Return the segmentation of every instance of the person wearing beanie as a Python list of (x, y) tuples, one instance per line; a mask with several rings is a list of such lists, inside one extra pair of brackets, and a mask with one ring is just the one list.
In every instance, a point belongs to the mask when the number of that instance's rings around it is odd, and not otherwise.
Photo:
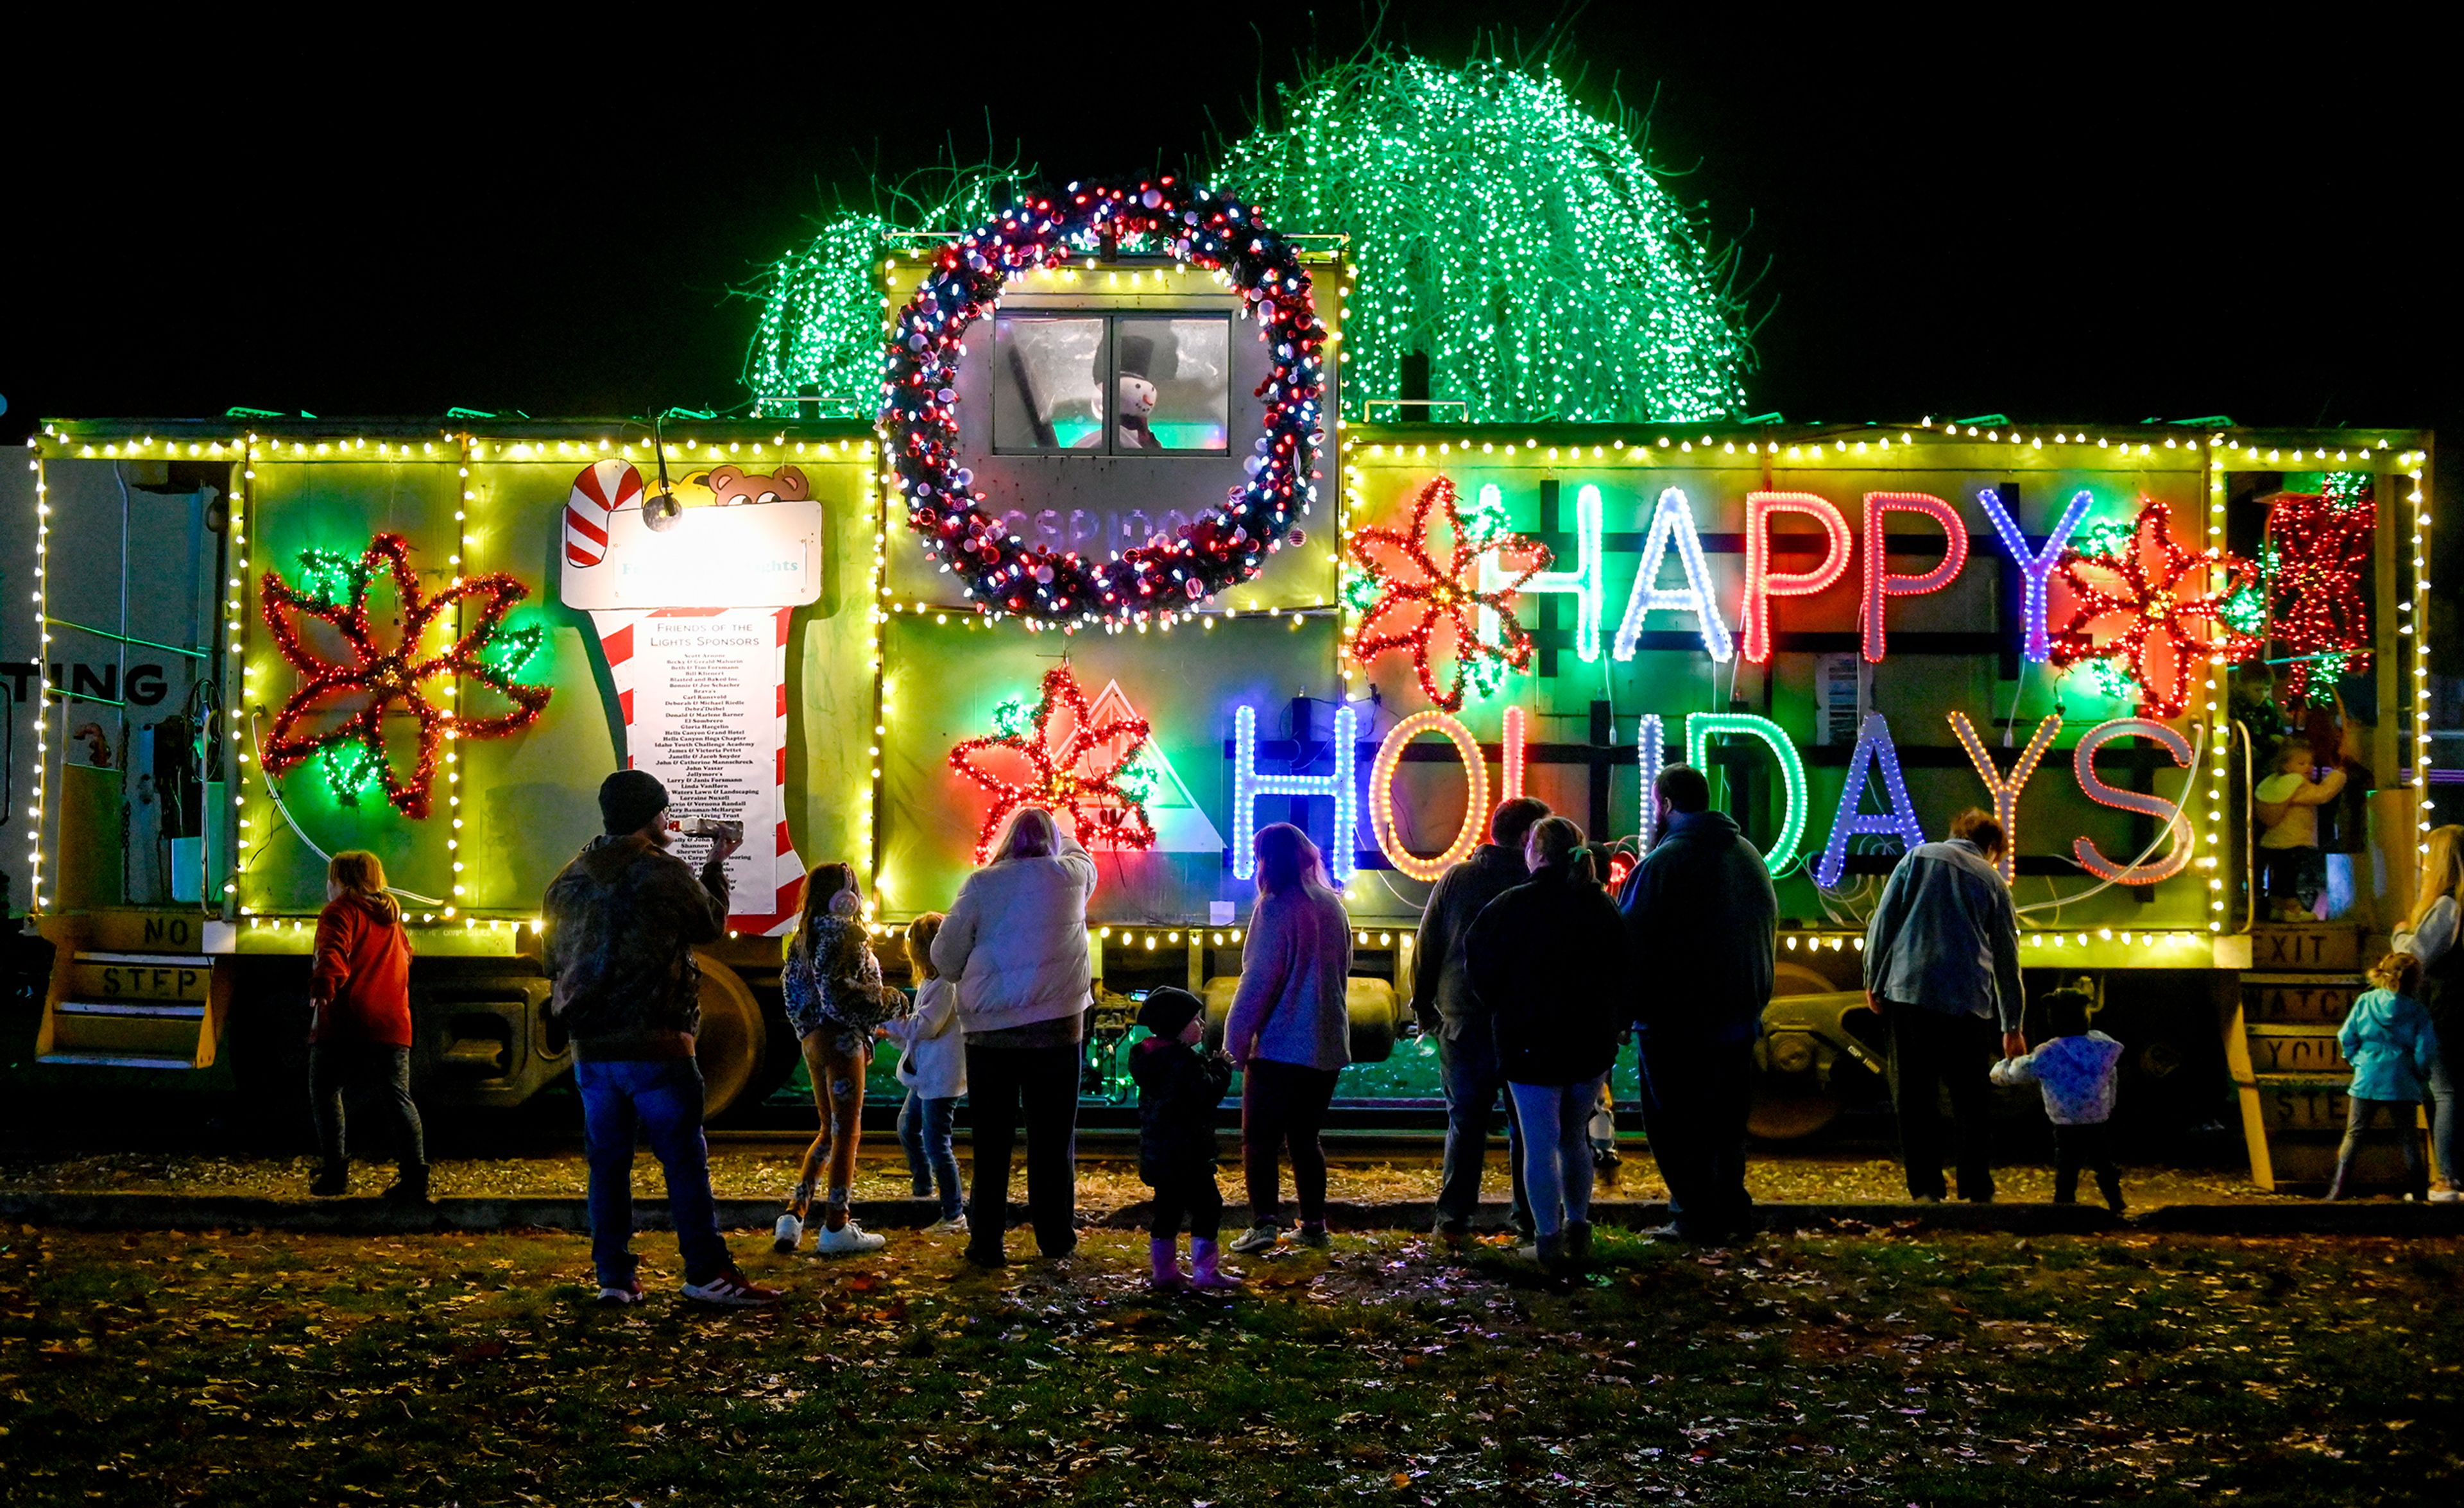
[(663, 1165), (685, 1274), (683, 1294), (695, 1301), (730, 1307), (758, 1307), (777, 1301), (779, 1291), (746, 1280), (719, 1233), (702, 1130), (704, 1086), (693, 1055), (701, 977), (692, 949), (723, 937), (730, 895), (723, 864), (738, 840), (718, 836), (698, 875), (668, 851), (668, 792), (649, 772), (627, 768), (607, 776), (599, 792), (605, 833), (586, 845), (548, 886), (542, 906), (545, 965), (554, 985), (550, 1009), (569, 1034), (584, 1116), (593, 1253), (602, 1303), (627, 1304), (645, 1297), (630, 1247), (632, 1213), (630, 1178), (637, 1126)]
[[(1139, 1090), (1141, 1178), (1154, 1191), (1151, 1241), (1152, 1287), (1159, 1292), (1181, 1289), (1224, 1290), (1242, 1287), (1242, 1280), (1221, 1271), (1218, 1242), (1222, 1203), (1216, 1180), (1215, 1113), (1228, 1088), (1233, 1065), (1220, 1051), (1200, 1051), (1205, 1020), (1201, 1001), (1187, 990), (1168, 987), (1152, 991), (1143, 1004), (1136, 1024), (1151, 1033), (1131, 1051), (1131, 1074)], [(1184, 1275), (1177, 1260), (1177, 1234), (1184, 1214), (1189, 1221), (1194, 1273)]]

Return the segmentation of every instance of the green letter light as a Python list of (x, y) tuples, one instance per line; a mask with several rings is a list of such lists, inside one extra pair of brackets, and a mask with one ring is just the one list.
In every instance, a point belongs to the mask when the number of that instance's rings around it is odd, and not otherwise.
[(1767, 866), (1778, 871), (1794, 860), (1807, 820), (1807, 784), (1800, 756), (1783, 730), (1771, 720), (1751, 714), (1706, 713), (1689, 715), (1686, 721), (1686, 763), (1706, 771), (1711, 738), (1723, 734), (1751, 736), (1768, 745), (1777, 761), (1787, 799), (1778, 833), (1765, 854)]

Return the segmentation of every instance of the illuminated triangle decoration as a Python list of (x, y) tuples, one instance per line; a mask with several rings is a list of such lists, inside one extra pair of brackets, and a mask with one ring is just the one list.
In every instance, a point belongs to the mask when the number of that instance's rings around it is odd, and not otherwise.
[[(1219, 829), (1209, 820), (1157, 742), (1151, 738), (1140, 761), (1153, 774), (1152, 789), (1144, 804), (1156, 834), (1155, 849), (1162, 852), (1221, 854), (1225, 845)], [(1090, 708), (1090, 721), (1099, 725), (1109, 721), (1141, 717), (1114, 680), (1109, 681)], [(1115, 751), (1105, 749), (1108, 758)]]

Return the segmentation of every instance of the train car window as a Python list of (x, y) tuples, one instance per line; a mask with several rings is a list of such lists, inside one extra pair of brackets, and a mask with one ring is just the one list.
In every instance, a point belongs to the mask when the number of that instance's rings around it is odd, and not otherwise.
[(1228, 441), (1229, 326), (1222, 318), (1121, 318), (1114, 322), (1115, 409), (1113, 450), (1117, 455), (1144, 450), (1225, 454)]
[(994, 450), (1002, 453), (1025, 454), (1102, 449), (1106, 415), (1101, 390), (1109, 363), (1107, 320), (1099, 318), (1036, 318), (996, 316), (994, 365)]

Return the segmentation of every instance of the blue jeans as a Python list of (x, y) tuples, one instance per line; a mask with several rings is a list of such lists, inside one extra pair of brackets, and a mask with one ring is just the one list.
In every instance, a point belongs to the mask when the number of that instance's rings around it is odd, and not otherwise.
[(954, 1120), (957, 1098), (926, 1098), (911, 1089), (902, 1106), (896, 1126), (912, 1175), (913, 1191), (919, 1197), (930, 1195), (937, 1183), (940, 1196), (940, 1215), (943, 1220), (956, 1219), (962, 1211), (957, 1164), (954, 1153)]
[(1531, 1213), (1526, 1186), (1523, 1140), (1513, 1097), (1507, 1092), (1507, 1080), (1485, 1021), (1470, 1026), (1460, 1037), (1438, 1039), (1438, 1054), (1448, 1113), (1441, 1185), (1436, 1203), (1440, 1230), (1458, 1234), (1467, 1231), (1478, 1206), (1491, 1119), (1501, 1096), (1506, 1102), (1512, 1218), (1518, 1227), (1530, 1227)]
[(665, 1171), (671, 1216), (688, 1282), (704, 1282), (729, 1270), (734, 1263), (718, 1230), (702, 1127), (704, 1087), (697, 1064), (691, 1058), (576, 1063), (575, 1076), (583, 1103), (594, 1265), (602, 1285), (623, 1286), (632, 1280), (638, 1259), (630, 1250), (633, 1211), (630, 1175), (638, 1134), (644, 1137)]
[(1570, 1086), (1511, 1084), (1509, 1089), (1522, 1125), (1525, 1181), (1538, 1235), (1545, 1239), (1559, 1236), (1568, 1224), (1588, 1222), (1594, 1171), (1588, 1129), (1605, 1074)]
[(2459, 1165), (2457, 1109), (2458, 1069), (2464, 1066), (2464, 1040), (2451, 1048), (2448, 1037), (2458, 1029), (2438, 1034), (2439, 1051), (2426, 1083), (2433, 1103), (2431, 1121), (2431, 1145), (2440, 1177), (2452, 1187), (2464, 1187), (2464, 1165)]

